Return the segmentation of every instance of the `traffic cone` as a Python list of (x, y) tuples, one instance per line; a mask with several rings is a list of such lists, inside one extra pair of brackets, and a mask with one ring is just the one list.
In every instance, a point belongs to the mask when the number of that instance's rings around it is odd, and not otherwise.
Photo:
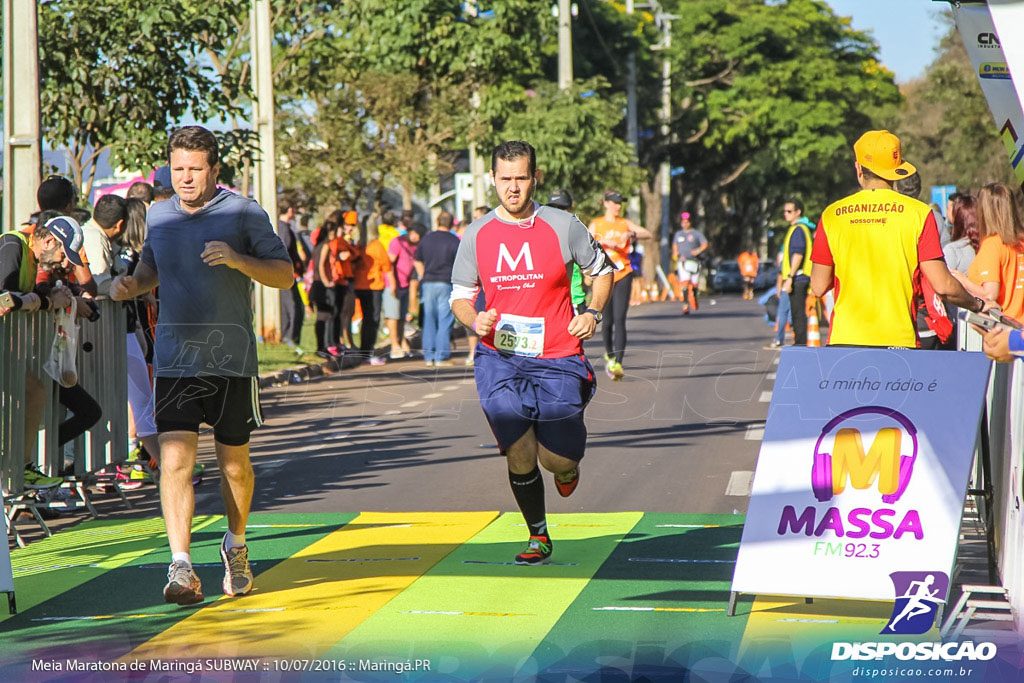
[(808, 303), (807, 324), (807, 347), (822, 347), (817, 312), (816, 298), (812, 296), (807, 299)]
[(679, 279), (677, 275), (673, 272), (668, 278), (670, 283), (672, 287), (673, 292), (676, 301), (681, 301), (683, 297), (682, 288), (682, 284)]

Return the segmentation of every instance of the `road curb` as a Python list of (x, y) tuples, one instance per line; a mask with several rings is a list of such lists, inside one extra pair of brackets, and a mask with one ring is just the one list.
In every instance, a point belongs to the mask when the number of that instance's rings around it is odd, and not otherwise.
[(259, 375), (259, 385), (260, 389), (275, 386), (280, 386), (291, 383), (300, 383), (314, 378), (328, 376), (363, 364), (363, 356), (357, 352), (352, 352), (318, 363), (305, 364), (270, 373)]

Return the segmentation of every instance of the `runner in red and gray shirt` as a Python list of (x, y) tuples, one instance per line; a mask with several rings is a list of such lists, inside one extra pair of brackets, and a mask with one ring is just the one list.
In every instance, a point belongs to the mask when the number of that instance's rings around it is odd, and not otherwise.
[[(465, 232), (453, 267), (451, 306), (456, 318), (480, 336), (473, 367), (481, 404), (502, 453), (506, 456), (513, 493), (530, 530), (529, 548), (515, 557), (516, 564), (545, 564), (552, 550), (546, 523), (543, 480), (537, 462), (555, 475), (555, 485), (562, 497), (572, 494), (579, 480), (579, 462), (584, 454), (587, 433), (582, 412), (595, 391), (594, 371), (582, 352), (582, 341), (592, 336), (611, 289), (613, 267), (587, 229), (573, 214), (534, 203), (536, 160), (534, 148), (524, 141), (509, 141), (494, 148), (491, 173), (501, 206), (472, 223)], [(576, 316), (569, 297), (573, 263), (593, 278), (591, 308)], [(473, 304), (481, 285), (486, 299), (486, 310), (477, 314)]]

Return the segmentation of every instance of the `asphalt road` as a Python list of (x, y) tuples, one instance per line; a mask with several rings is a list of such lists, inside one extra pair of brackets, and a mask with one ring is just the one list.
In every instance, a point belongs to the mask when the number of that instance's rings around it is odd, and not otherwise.
[[(682, 317), (676, 304), (667, 301), (631, 308), (624, 382), (613, 382), (604, 374), (600, 333), (585, 346), (598, 375), (598, 391), (585, 416), (590, 434), (579, 487), (570, 499), (559, 498), (548, 483), (548, 512), (622, 511), (728, 513), (745, 512), (778, 353), (761, 348), (771, 335), (757, 304), (730, 294), (705, 300), (698, 314)], [(455, 368), (426, 368), (421, 360), (410, 359), (376, 367), (364, 366), (329, 377), (264, 390), (262, 396), (266, 425), (254, 435), (252, 455), (257, 480), (253, 510), (298, 512), (515, 510), (503, 459), (498, 453), (476, 397), (472, 368), (464, 366), (465, 346), (455, 353)], [(197, 490), (197, 513), (222, 513), (211, 437), (201, 439), (200, 460), (208, 462), (208, 479)]]

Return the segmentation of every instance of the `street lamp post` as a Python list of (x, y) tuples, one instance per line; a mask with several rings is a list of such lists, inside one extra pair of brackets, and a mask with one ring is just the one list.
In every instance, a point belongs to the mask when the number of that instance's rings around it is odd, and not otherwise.
[[(269, 215), (273, 226), (277, 227), (278, 221), (277, 205), (276, 156), (274, 141), (274, 96), (271, 53), (272, 31), (270, 16), (270, 0), (252, 0), (250, 21), (251, 27), (250, 47), (252, 64), (253, 102), (253, 127), (257, 135), (259, 150), (259, 156), (255, 163), (254, 195), (256, 200)], [(280, 291), (255, 282), (255, 322), (257, 335), (265, 342), (280, 342)]]
[(559, 48), (558, 71), (558, 90), (567, 90), (571, 87), (573, 80), (572, 35), (572, 25), (571, 4), (570, 0), (558, 0), (558, 44)]
[(42, 162), (41, 151), (39, 88), (39, 68), (37, 34), (37, 0), (3, 0), (3, 172), (2, 223), (0, 231), (12, 230), (20, 222), (28, 219), (36, 208), (36, 190), (41, 179)]

